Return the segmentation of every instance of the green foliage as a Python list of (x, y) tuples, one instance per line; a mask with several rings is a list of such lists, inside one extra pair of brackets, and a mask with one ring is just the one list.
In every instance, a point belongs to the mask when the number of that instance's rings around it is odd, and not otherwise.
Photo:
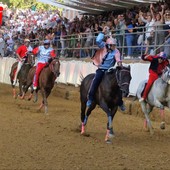
[[(42, 9), (47, 10), (51, 9), (52, 10), (57, 9), (57, 7), (50, 5), (38, 2), (35, 0), (0, 0), (2, 3), (7, 3), (8, 6), (11, 7), (25, 9), (31, 8), (31, 9), (35, 7), (37, 8), (35, 9)], [(61, 0), (57, 0), (61, 2), (63, 1)]]

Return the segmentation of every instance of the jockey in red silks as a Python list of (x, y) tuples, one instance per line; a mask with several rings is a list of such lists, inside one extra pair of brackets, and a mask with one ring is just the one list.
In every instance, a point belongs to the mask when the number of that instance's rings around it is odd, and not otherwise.
[(14, 78), (13, 85), (16, 85), (17, 80), (17, 76), (22, 66), (26, 60), (27, 58), (28, 46), (29, 48), (30, 40), (29, 39), (25, 39), (24, 42), (24, 44), (19, 47), (16, 51), (16, 54), (19, 61), (18, 62), (17, 68)]
[(168, 65), (169, 65), (169, 62), (165, 53), (163, 52), (161, 52), (161, 53), (155, 56), (147, 55), (142, 55), (142, 59), (145, 61), (147, 61), (151, 62), (149, 69), (149, 78), (146, 86), (143, 93), (142, 98), (139, 99), (139, 102), (145, 101), (147, 97), (152, 85), (157, 78), (158, 80), (158, 78), (162, 73), (163, 69)]
[(33, 89), (36, 90), (38, 85), (38, 81), (39, 75), (42, 70), (48, 63), (51, 58), (55, 58), (56, 56), (55, 50), (54, 49), (50, 47), (50, 42), (49, 40), (45, 40), (44, 43), (44, 45), (42, 46), (37, 47), (32, 51), (35, 56), (37, 54), (38, 59), (37, 60), (36, 70), (35, 73), (33, 81)]

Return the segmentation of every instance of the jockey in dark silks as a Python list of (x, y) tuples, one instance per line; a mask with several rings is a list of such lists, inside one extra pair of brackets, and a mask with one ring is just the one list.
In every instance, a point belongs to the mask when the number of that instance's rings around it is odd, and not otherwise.
[(165, 53), (163, 52), (162, 52), (156, 56), (146, 55), (142, 55), (142, 59), (145, 61), (147, 61), (151, 62), (149, 69), (149, 78), (147, 84), (145, 88), (141, 99), (139, 99), (139, 102), (141, 102), (145, 101), (147, 97), (152, 85), (157, 78), (158, 80), (158, 78), (162, 73), (163, 69), (168, 65), (169, 65), (169, 62)]
[[(107, 31), (107, 27), (104, 27), (103, 32), (98, 35), (96, 39), (96, 42), (98, 46), (102, 52), (102, 55), (96, 55), (96, 58), (92, 58), (94, 63), (94, 64), (98, 66), (98, 68), (96, 71), (96, 73), (90, 87), (88, 95), (88, 100), (86, 104), (88, 108), (89, 108), (94, 100), (94, 97), (100, 83), (101, 82), (104, 75), (107, 70), (112, 67), (117, 63), (118, 66), (122, 66), (122, 62), (120, 59), (120, 53), (118, 49), (116, 47), (116, 40), (112, 38), (108, 38), (105, 43), (104, 40), (105, 34)], [(122, 100), (121, 101), (119, 104), (120, 109), (123, 111), (125, 110), (125, 107)], [(99, 64), (96, 64), (97, 63)]]

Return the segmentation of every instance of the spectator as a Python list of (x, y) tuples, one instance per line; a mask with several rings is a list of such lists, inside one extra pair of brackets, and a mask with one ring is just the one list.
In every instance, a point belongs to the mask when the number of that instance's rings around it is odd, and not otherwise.
[(132, 48), (133, 44), (134, 38), (133, 30), (134, 28), (130, 19), (126, 21), (126, 24), (127, 28), (125, 32), (126, 32), (126, 42), (128, 51), (127, 54), (127, 58), (131, 58), (133, 54), (133, 46)]

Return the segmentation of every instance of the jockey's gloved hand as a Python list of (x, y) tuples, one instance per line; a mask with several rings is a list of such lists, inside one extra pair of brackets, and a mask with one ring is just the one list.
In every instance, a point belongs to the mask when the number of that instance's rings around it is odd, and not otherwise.
[(148, 54), (142, 54), (141, 58), (144, 59), (146, 58), (144, 57)]
[(51, 57), (48, 61), (48, 63), (51, 63), (53, 59)]

